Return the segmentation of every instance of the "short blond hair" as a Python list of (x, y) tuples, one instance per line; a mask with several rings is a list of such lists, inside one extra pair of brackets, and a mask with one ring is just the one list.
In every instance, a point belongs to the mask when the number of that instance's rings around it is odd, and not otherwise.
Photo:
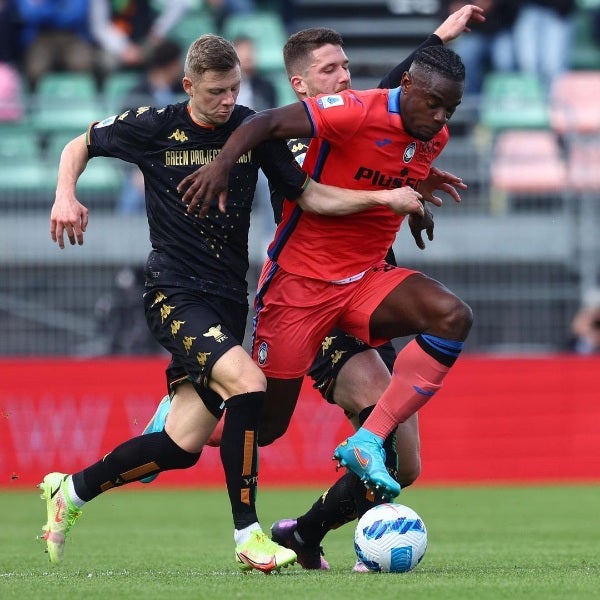
[(190, 46), (187, 53), (184, 66), (184, 72), (187, 77), (195, 76), (201, 76), (207, 71), (227, 72), (233, 69), (240, 64), (236, 51), (231, 42), (220, 36), (213, 34), (204, 34), (194, 41)]

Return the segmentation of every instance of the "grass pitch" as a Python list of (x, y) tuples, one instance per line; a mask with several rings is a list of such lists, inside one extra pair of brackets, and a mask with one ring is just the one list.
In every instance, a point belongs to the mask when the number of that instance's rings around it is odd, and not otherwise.
[[(0, 493), (0, 595), (2, 599), (68, 600), (76, 598), (111, 600), (136, 598), (272, 600), (313, 599), (341, 600), (381, 598), (464, 600), (500, 599), (555, 600), (600, 598), (600, 486), (488, 487), (442, 488), (416, 487), (405, 490), (397, 500), (412, 507), (421, 515), (429, 531), (429, 546), (422, 563), (410, 574), (351, 574), (355, 558), (352, 545), (353, 526), (348, 525), (327, 535), (324, 544), (330, 572), (303, 571), (298, 565), (269, 576), (256, 572), (244, 576), (234, 564), (231, 520), (225, 491), (200, 489), (166, 490), (135, 484), (128, 489), (112, 490), (84, 507), (83, 514), (69, 534), (63, 564), (51, 566), (38, 535), (46, 512), (37, 490)], [(321, 490), (286, 490), (262, 489), (259, 496), (259, 511), (265, 531), (275, 519), (301, 514), (316, 498)]]

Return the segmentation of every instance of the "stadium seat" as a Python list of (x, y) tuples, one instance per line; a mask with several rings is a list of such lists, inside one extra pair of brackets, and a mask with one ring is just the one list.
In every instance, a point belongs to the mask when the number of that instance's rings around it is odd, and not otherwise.
[(106, 115), (111, 115), (120, 113), (124, 106), (124, 101), (126, 96), (133, 87), (140, 79), (140, 73), (133, 71), (115, 71), (107, 76), (102, 87)]
[(215, 20), (211, 13), (207, 11), (199, 11), (186, 16), (169, 32), (168, 37), (181, 45), (184, 55), (190, 44), (203, 34), (208, 33), (216, 33), (217, 31)]
[(33, 105), (32, 124), (41, 132), (50, 132), (65, 129), (72, 129), (79, 128), (84, 131), (92, 121), (101, 119), (105, 116), (105, 110), (99, 100), (99, 95), (95, 81), (91, 74), (83, 73), (48, 73), (41, 80), (35, 93), (32, 98)]
[(593, 71), (567, 71), (556, 78), (552, 87), (550, 98), (550, 121), (553, 129), (563, 135), (567, 136), (591, 134), (600, 132), (600, 106), (597, 101), (600, 96), (600, 70)]
[(498, 134), (494, 145), (491, 162), (492, 209), (496, 212), (505, 212), (511, 199), (517, 196), (526, 197), (536, 202), (549, 197), (561, 197), (567, 186), (567, 169), (556, 134), (550, 130), (508, 130)]
[(287, 40), (287, 36), (284, 25), (279, 17), (275, 12), (265, 11), (261, 11), (251, 14), (233, 14), (228, 17), (223, 26), (223, 36), (232, 41), (238, 36), (247, 36), (253, 39), (256, 49), (257, 68), (261, 71), (281, 70), (283, 66), (282, 48)]
[(5, 165), (39, 160), (40, 156), (40, 148), (39, 139), (35, 130), (24, 124), (14, 123), (0, 124), (0, 162)]
[(482, 92), (480, 122), (486, 127), (493, 131), (518, 128), (531, 129), (544, 129), (549, 127), (549, 112), (543, 86), (537, 77), (533, 75), (517, 73), (492, 73), (487, 75), (484, 81)]

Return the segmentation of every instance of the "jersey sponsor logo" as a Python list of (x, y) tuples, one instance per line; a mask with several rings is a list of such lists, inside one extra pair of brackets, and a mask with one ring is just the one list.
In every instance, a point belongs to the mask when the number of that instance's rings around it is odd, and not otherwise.
[(408, 168), (404, 168), (400, 173), (401, 176), (383, 173), (378, 170), (363, 166), (360, 166), (355, 174), (354, 179), (358, 181), (361, 180), (370, 180), (373, 186), (387, 188), (397, 188), (405, 186), (409, 186), (415, 188), (420, 183), (421, 179), (407, 176), (409, 172)]
[(331, 95), (318, 98), (317, 103), (322, 109), (332, 108), (331, 107), (344, 105), (344, 98), (340, 95)]
[(267, 343), (263, 341), (263, 342), (260, 343), (258, 350), (258, 361), (259, 365), (263, 365), (266, 363), (268, 356), (268, 348)]
[(108, 117), (106, 118), (95, 125), (94, 128), (97, 129), (105, 127), (112, 125), (115, 121), (117, 117), (117, 115), (112, 115), (114, 116)]
[(412, 141), (406, 148), (403, 155), (403, 159), (405, 163), (406, 163), (410, 162), (415, 154), (416, 150), (416, 142)]
[(182, 142), (188, 141), (188, 139), (189, 139), (185, 133), (179, 129), (177, 129), (170, 135), (169, 135), (167, 139)]
[(210, 337), (214, 338), (216, 342), (221, 343), (229, 338), (225, 333), (221, 331), (222, 324), (218, 324), (218, 325), (210, 327), (207, 332), (203, 334), (203, 337)]
[[(201, 166), (210, 163), (219, 153), (221, 149), (183, 149), (181, 150), (166, 150), (164, 156), (164, 162), (165, 166), (192, 166), (197, 165)], [(252, 163), (252, 150), (250, 150), (237, 159), (236, 164), (248, 164)], [(178, 131), (182, 136), (186, 135), (178, 130), (168, 137), (171, 139)], [(184, 139), (179, 139), (176, 141), (187, 141), (187, 137)]]

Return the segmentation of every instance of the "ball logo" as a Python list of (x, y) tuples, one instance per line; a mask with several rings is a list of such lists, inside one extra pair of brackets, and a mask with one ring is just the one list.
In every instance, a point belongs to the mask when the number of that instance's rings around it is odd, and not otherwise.
[(258, 350), (258, 361), (259, 365), (263, 365), (265, 364), (268, 357), (268, 348), (267, 344), (264, 341), (260, 343)]
[(407, 163), (411, 161), (416, 151), (416, 142), (412, 141), (406, 148), (403, 155), (403, 159), (405, 163)]

